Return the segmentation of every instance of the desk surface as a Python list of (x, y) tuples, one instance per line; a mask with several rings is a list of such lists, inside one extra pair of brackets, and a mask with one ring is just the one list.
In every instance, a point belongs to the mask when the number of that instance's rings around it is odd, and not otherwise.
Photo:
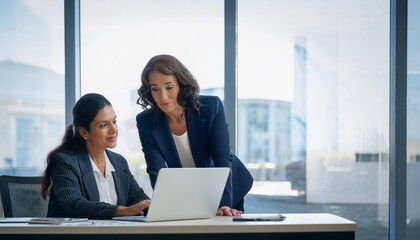
[[(206, 233), (210, 234), (233, 233), (293, 233), (297, 232), (301, 233), (308, 232), (314, 233), (319, 232), (354, 232), (356, 228), (356, 223), (341, 217), (330, 214), (318, 213), (320, 214), (285, 214), (287, 218), (283, 221), (257, 222), (233, 222), (231, 217), (215, 217), (211, 219), (190, 220), (159, 222), (147, 222), (149, 223), (106, 220), (90, 220), (86, 222), (70, 223), (57, 225), (39, 224), (17, 223), (0, 223), (0, 235), (6, 234), (9, 235), (17, 234), (21, 235), (30, 234), (47, 234), (62, 235), (83, 234), (87, 235), (94, 234), (106, 234), (108, 235), (117, 234), (193, 234), (197, 233), (201, 234)], [(264, 214), (244, 214), (244, 216), (260, 216)]]

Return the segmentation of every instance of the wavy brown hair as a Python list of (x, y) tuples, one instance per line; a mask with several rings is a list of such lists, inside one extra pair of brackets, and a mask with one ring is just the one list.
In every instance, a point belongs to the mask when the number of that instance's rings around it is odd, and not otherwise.
[(180, 89), (177, 99), (179, 105), (191, 111), (199, 112), (199, 93), (200, 89), (198, 83), (195, 78), (190, 72), (179, 60), (172, 56), (163, 54), (152, 57), (145, 66), (141, 74), (141, 87), (137, 91), (139, 97), (136, 102), (145, 109), (151, 109), (157, 114), (161, 112), (153, 98), (151, 93), (151, 89), (149, 81), (149, 72), (158, 72), (167, 75), (171, 75), (175, 76), (178, 82)]

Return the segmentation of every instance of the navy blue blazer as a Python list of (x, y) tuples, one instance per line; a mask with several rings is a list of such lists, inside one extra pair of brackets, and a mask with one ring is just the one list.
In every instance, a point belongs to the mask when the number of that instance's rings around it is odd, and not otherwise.
[(117, 205), (123, 206), (131, 206), (143, 200), (150, 199), (136, 181), (130, 171), (126, 160), (123, 156), (109, 150), (105, 150), (107, 155), (115, 170), (112, 174), (114, 181), (118, 199), (116, 206), (111, 204), (99, 201), (99, 193), (95, 179), (93, 170), (88, 153), (74, 153), (58, 152), (52, 156), (51, 176), (52, 184), (50, 191), (48, 214), (49, 217), (76, 217), (98, 219), (109, 219), (114, 217)]
[[(200, 104), (199, 113), (186, 111), (186, 121), (191, 150), (196, 167), (230, 167), (232, 171), (228, 179), (221, 201), (220, 206), (228, 206), (232, 207), (239, 203), (252, 187), (253, 179), (250, 173), (240, 160), (230, 151), (230, 141), (227, 122), (225, 116), (224, 108), (220, 99), (215, 96), (200, 96), (199, 100)], [(149, 109), (138, 114), (136, 118), (139, 135), (147, 166), (147, 171), (151, 181), (152, 187), (154, 187), (159, 169), (167, 167), (174, 168), (182, 167), (173, 137), (164, 114), (157, 114)]]

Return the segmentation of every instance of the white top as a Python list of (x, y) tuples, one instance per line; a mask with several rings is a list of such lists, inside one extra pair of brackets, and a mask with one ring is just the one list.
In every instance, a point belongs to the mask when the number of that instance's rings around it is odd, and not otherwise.
[(117, 204), (117, 196), (115, 188), (114, 180), (112, 174), (115, 170), (113, 166), (109, 160), (105, 152), (104, 154), (106, 163), (105, 166), (105, 178), (102, 174), (90, 156), (89, 156), (93, 170), (95, 178), (99, 193), (100, 202), (104, 202), (109, 203), (115, 205)]
[(178, 152), (182, 167), (196, 167), (193, 158), (192, 154), (188, 135), (188, 131), (185, 132), (185, 133), (179, 136), (172, 134), (175, 142), (176, 147)]

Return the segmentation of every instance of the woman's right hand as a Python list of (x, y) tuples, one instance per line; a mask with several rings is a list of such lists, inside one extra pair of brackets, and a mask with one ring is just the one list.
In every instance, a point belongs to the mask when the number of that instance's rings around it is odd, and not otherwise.
[(134, 216), (138, 215), (142, 216), (146, 214), (146, 212), (150, 205), (150, 200), (144, 200), (142, 201), (129, 207), (123, 206), (118, 206), (116, 209), (116, 216)]
[(239, 216), (245, 212), (241, 211), (231, 208), (227, 206), (223, 206), (219, 208), (216, 214), (218, 216)]

